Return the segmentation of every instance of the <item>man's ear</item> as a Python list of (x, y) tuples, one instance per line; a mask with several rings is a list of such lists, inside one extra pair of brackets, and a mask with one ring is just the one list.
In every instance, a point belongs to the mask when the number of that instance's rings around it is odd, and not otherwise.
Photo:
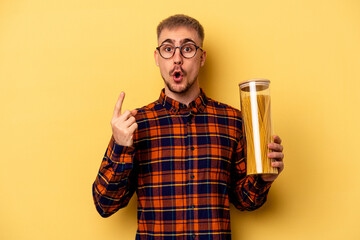
[(158, 62), (159, 58), (158, 60), (159, 56), (158, 52), (156, 49), (154, 52), (154, 57), (156, 65), (159, 66), (159, 60)]
[(201, 57), (201, 59), (200, 66), (203, 67), (205, 63), (206, 57), (206, 51), (203, 51)]

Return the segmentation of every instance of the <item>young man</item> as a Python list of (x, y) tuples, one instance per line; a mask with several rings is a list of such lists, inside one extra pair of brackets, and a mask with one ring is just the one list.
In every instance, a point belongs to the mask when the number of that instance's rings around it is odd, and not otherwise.
[[(199, 86), (198, 77), (199, 69), (205, 64), (206, 54), (202, 47), (204, 36), (203, 28), (196, 19), (183, 15), (176, 15), (163, 20), (158, 27), (158, 46), (155, 51), (155, 60), (165, 84), (158, 100), (137, 110), (121, 112), (121, 108), (125, 94), (121, 93), (115, 107), (113, 118), (111, 123), (113, 134), (103, 160), (97, 177), (93, 185), (93, 194), (96, 207), (101, 216), (108, 217), (127, 204), (135, 191), (138, 197), (138, 227), (136, 239), (200, 239), (231, 239), (229, 203), (233, 203), (235, 207), (241, 210), (254, 210), (263, 205), (272, 182), (279, 175), (260, 176), (256, 175), (246, 176), (245, 142), (242, 127), (241, 113), (236, 109), (208, 98)], [(269, 143), (269, 157), (277, 160), (271, 164), (281, 172), (284, 168), (281, 141), (278, 136), (274, 136), (274, 143)]]

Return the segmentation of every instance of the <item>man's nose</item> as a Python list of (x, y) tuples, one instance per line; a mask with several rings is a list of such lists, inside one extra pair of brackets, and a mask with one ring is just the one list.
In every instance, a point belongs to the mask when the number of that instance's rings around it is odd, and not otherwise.
[[(181, 65), (183, 60), (182, 57), (181, 53), (180, 48), (175, 48), (175, 50), (173, 58), (174, 64), (178, 64)], [(177, 51), (178, 50), (180, 51)]]

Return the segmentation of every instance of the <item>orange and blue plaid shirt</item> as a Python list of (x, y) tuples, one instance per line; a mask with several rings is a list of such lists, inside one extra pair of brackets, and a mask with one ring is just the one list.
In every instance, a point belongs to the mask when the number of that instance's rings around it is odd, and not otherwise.
[(237, 208), (241, 210), (255, 210), (264, 204), (271, 184), (263, 181), (256, 175), (246, 176), (245, 142), (240, 111), (229, 106), (215, 101), (207, 97), (202, 90), (198, 98), (187, 106), (166, 96), (163, 89), (158, 100), (138, 110), (136, 117), (138, 128), (134, 134), (134, 143), (132, 147), (119, 146), (112, 137), (105, 154), (97, 177), (93, 185), (93, 196), (96, 207), (101, 216), (108, 217), (127, 204), (135, 191), (138, 198), (138, 229), (136, 235), (137, 240), (220, 240), (231, 239), (230, 220), (230, 202)]

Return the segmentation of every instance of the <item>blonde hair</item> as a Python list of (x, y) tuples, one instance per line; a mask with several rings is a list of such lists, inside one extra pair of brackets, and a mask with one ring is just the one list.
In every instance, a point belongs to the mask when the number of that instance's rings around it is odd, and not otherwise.
[(160, 22), (158, 26), (157, 27), (157, 37), (158, 39), (163, 29), (167, 28), (168, 29), (173, 29), (179, 27), (187, 27), (193, 29), (197, 32), (202, 44), (204, 39), (204, 30), (201, 24), (195, 19), (189, 16), (182, 14), (177, 14), (167, 18)]

